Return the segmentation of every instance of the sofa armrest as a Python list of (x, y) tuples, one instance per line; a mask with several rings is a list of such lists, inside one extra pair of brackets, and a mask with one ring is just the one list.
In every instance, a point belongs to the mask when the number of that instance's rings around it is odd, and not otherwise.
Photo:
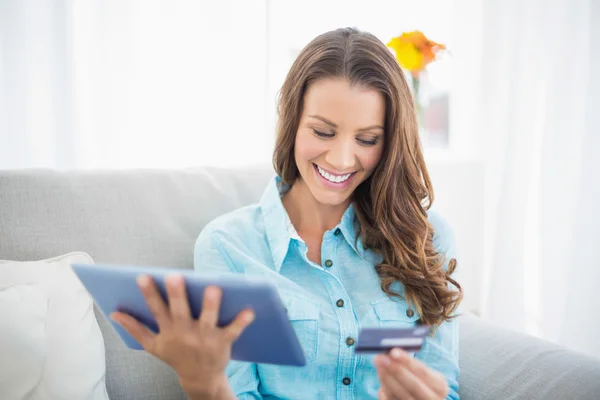
[(543, 399), (547, 400), (582, 399), (600, 399), (600, 360), (568, 349), (532, 336), (514, 332), (501, 328), (474, 316), (465, 315), (461, 317), (460, 354), (460, 391), (461, 399), (467, 400), (474, 399)]

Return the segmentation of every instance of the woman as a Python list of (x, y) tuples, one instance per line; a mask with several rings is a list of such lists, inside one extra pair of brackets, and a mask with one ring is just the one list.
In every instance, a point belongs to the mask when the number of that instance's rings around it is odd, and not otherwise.
[[(265, 276), (277, 285), (308, 362), (303, 369), (229, 361), (231, 345), (252, 320), (252, 311), (244, 310), (227, 328), (216, 327), (221, 291), (213, 286), (205, 291), (204, 310), (197, 321), (190, 318), (183, 282), (177, 275), (167, 278), (169, 305), (164, 304), (148, 276), (138, 281), (161, 329), (157, 336), (123, 313), (113, 317), (151, 353), (173, 367), (190, 399), (279, 398), (316, 399), (340, 398), (421, 399), (458, 398), (458, 327), (453, 315), (462, 297), (460, 286), (450, 277), (456, 266), (452, 233), (446, 223), (429, 209), (434, 194), (421, 151), (413, 100), (401, 69), (387, 48), (375, 36), (352, 29), (341, 29), (321, 35), (308, 44), (292, 66), (281, 91), (274, 164), (277, 175), (258, 203), (221, 216), (206, 226), (195, 244), (195, 267), (199, 272), (210, 271), (232, 272)], [(415, 356), (395, 348), (389, 355), (367, 356), (353, 353), (355, 339), (361, 326), (413, 326), (417, 324), (434, 325), (435, 332)]]

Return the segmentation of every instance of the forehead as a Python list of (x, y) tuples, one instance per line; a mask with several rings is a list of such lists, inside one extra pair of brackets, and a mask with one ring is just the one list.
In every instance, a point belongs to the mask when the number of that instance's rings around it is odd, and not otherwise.
[(328, 78), (316, 81), (309, 85), (305, 93), (303, 105), (303, 117), (317, 114), (337, 124), (340, 128), (345, 127), (351, 129), (374, 125), (383, 125), (385, 116), (385, 101), (383, 95), (377, 90), (360, 85), (352, 85), (345, 79)]

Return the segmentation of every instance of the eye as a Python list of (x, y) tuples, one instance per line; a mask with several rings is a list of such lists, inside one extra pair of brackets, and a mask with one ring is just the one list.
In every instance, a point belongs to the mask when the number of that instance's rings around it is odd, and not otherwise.
[(331, 134), (319, 131), (315, 129), (313, 129), (314, 133), (318, 136), (324, 138), (328, 138), (328, 139), (333, 137), (334, 135), (335, 134)]
[(372, 140), (357, 139), (357, 141), (361, 144), (365, 146), (373, 146), (377, 144), (379, 140), (379, 138), (376, 138)]

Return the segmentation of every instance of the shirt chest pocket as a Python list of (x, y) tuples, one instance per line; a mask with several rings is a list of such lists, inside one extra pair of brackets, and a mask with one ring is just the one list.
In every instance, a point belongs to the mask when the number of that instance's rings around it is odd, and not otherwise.
[(320, 308), (318, 303), (308, 297), (294, 293), (282, 292), (281, 296), (283, 304), (286, 309), (290, 323), (295, 331), (304, 352), (307, 361), (311, 361), (317, 358), (318, 354), (319, 334), (319, 324)]
[(419, 319), (419, 317), (415, 311), (407, 306), (406, 302), (402, 301), (394, 301), (387, 297), (384, 298), (371, 303), (376, 321), (380, 327), (398, 327), (396, 328), (412, 327), (416, 325)]

